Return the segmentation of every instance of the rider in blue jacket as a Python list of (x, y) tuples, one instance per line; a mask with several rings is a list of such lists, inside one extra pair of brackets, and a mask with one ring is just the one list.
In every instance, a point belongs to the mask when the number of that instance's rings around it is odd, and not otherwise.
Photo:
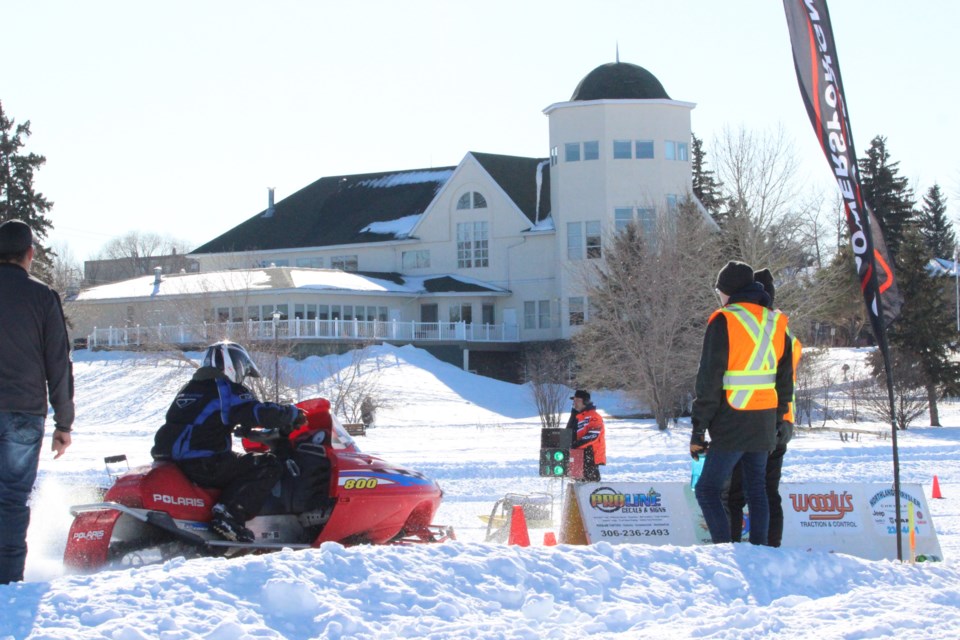
[(211, 527), (226, 539), (242, 542), (254, 542), (254, 534), (243, 524), (256, 515), (281, 475), (281, 465), (272, 453), (237, 453), (232, 450), (232, 434), (236, 426), (277, 428), (287, 434), (304, 422), (304, 416), (295, 405), (258, 402), (252, 391), (242, 384), (245, 377), (260, 377), (260, 372), (244, 348), (239, 344), (224, 341), (207, 348), (200, 368), (179, 392), (168, 410), (165, 424), (156, 432), (153, 459), (174, 461), (190, 480), (202, 486), (222, 489), (219, 501), (213, 508)]

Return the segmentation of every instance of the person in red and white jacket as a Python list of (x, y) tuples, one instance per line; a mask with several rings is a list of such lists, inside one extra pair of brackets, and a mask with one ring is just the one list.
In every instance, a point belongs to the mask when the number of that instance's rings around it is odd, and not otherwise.
[(584, 458), (583, 467), (584, 475), (583, 480), (589, 482), (600, 482), (600, 474), (599, 465), (605, 465), (606, 461), (605, 438), (605, 424), (591, 400), (590, 392), (583, 390), (577, 390), (571, 398), (573, 402), (573, 408), (566, 428), (575, 430), (573, 448), (584, 450)]

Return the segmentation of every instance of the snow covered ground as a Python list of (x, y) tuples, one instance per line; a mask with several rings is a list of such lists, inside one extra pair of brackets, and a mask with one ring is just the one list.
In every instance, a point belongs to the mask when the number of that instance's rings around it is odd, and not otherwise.
[[(825, 552), (732, 545), (686, 547), (633, 545), (542, 546), (544, 529), (532, 529), (529, 549), (484, 541), (486, 525), (480, 520), (505, 493), (558, 492), (559, 482), (538, 478), (539, 423), (528, 389), (466, 373), (413, 348), (376, 347), (369, 352), (390, 406), (378, 410), (378, 425), (358, 441), (362, 448), (437, 478), (447, 494), (435, 522), (454, 525), (459, 541), (430, 546), (345, 548), (329, 543), (317, 549), (235, 559), (175, 560), (151, 567), (86, 576), (64, 576), (60, 562), (70, 521), (67, 505), (90, 501), (80, 488), (104, 482), (103, 456), (126, 452), (133, 465), (148, 462), (151, 440), (173, 395), (192, 373), (187, 364), (127, 353), (75, 353), (78, 416), (73, 447), (57, 462), (44, 450), (30, 531), (26, 584), (0, 586), (0, 638), (109, 638), (113, 639), (366, 638), (950, 638), (960, 637), (960, 454), (960, 406), (946, 403), (940, 409), (945, 428), (913, 428), (899, 435), (902, 482), (923, 484), (945, 559), (944, 563), (902, 564)], [(891, 440), (868, 435), (845, 443), (834, 430), (801, 431), (790, 445), (784, 468), (784, 482), (818, 482), (829, 479), (863, 482), (891, 482)], [(607, 481), (684, 481), (689, 478), (688, 423), (662, 433), (648, 420), (609, 419)], [(297, 376), (301, 397), (308, 397), (329, 365), (318, 357), (283, 366)], [(634, 409), (614, 394), (596, 393), (597, 407), (613, 415), (627, 415)], [(834, 350), (832, 360), (857, 366), (865, 354), (858, 350)], [(930, 499), (932, 476), (937, 475), (945, 500)], [(880, 424), (858, 423), (856, 429), (884, 428)]]

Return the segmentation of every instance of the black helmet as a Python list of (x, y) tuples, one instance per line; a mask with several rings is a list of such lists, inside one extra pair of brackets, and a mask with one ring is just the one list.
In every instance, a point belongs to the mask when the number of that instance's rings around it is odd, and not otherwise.
[(211, 366), (220, 370), (232, 381), (239, 384), (247, 377), (261, 377), (259, 370), (244, 347), (234, 342), (224, 341), (208, 346), (203, 358), (202, 366)]

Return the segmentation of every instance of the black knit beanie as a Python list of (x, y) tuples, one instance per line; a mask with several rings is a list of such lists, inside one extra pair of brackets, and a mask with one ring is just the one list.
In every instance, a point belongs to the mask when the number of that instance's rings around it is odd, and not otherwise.
[(762, 285), (770, 300), (770, 307), (773, 308), (775, 295), (775, 288), (772, 274), (769, 269), (766, 268), (754, 273), (754, 280)]
[(718, 274), (715, 288), (724, 294), (731, 296), (754, 282), (754, 274), (752, 269), (748, 264), (737, 261), (730, 261)]

